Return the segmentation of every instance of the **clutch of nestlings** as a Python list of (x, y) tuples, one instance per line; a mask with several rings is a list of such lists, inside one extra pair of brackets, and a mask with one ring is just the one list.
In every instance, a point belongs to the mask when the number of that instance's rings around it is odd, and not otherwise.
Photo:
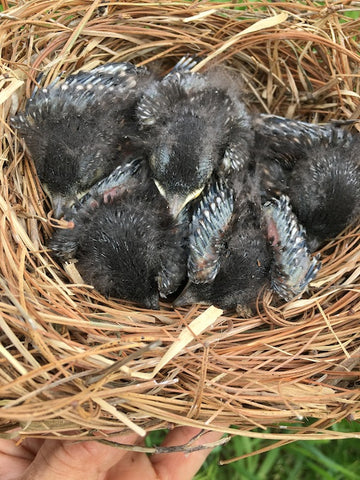
[(179, 306), (197, 303), (215, 305), (227, 310), (252, 308), (261, 290), (270, 288), (286, 301), (302, 294), (318, 272), (321, 262), (310, 254), (325, 241), (339, 234), (360, 212), (360, 186), (359, 135), (351, 134), (335, 124), (315, 125), (271, 115), (250, 115), (244, 103), (241, 82), (223, 66), (196, 73), (191, 70), (197, 63), (196, 58), (184, 57), (167, 75), (160, 77), (147, 68), (125, 63), (111, 63), (61, 79), (57, 79), (47, 87), (35, 90), (24, 111), (13, 118), (13, 124), (24, 137), (35, 164), (39, 178), (51, 199), (55, 216), (65, 215), (72, 228), (56, 231), (49, 245), (61, 262), (74, 259), (82, 278), (104, 295), (132, 301), (151, 309), (159, 309), (159, 296)]

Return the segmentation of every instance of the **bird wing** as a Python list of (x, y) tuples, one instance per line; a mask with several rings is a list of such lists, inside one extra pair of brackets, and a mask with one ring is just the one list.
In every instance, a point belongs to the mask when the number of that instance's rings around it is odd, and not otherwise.
[(348, 122), (339, 123), (335, 122), (322, 125), (315, 124), (289, 119), (279, 116), (273, 115), (261, 114), (253, 117), (253, 126), (255, 133), (255, 152), (259, 153), (259, 148), (262, 149), (262, 156), (277, 160), (286, 168), (291, 168), (294, 163), (297, 159), (302, 157), (306, 149), (324, 144), (339, 145), (345, 146), (351, 142), (352, 134), (346, 130), (340, 127)]
[(233, 192), (223, 181), (213, 182), (204, 195), (194, 212), (190, 226), (189, 243), (188, 273), (190, 281), (197, 284), (211, 282), (216, 276), (219, 270), (220, 266), (219, 258), (223, 249), (224, 243), (224, 236), (232, 217), (234, 205)]
[(70, 108), (74, 108), (78, 113), (82, 113), (92, 106), (100, 111), (104, 106), (103, 102), (107, 100), (109, 109), (119, 100), (121, 104), (120, 108), (124, 109), (127, 100), (144, 80), (150, 78), (150, 73), (142, 67), (138, 68), (127, 62), (115, 64), (115, 63), (100, 66), (88, 72), (82, 71), (63, 80), (59, 77), (45, 88), (36, 88), (27, 103), (25, 112), (13, 117), (13, 125), (21, 130), (26, 124), (26, 119), (31, 126), (43, 116), (58, 115), (65, 113)]
[(176, 72), (190, 72), (192, 68), (193, 68), (200, 62), (201, 58), (197, 56), (193, 56), (188, 54), (180, 58), (180, 59), (171, 70), (168, 74), (167, 76), (170, 75), (174, 74)]
[(124, 189), (129, 190), (130, 182), (134, 180), (131, 185), (132, 188), (136, 188), (141, 179), (135, 178), (136, 173), (138, 172), (142, 164), (142, 158), (138, 158), (124, 165), (120, 165), (113, 170), (109, 175), (92, 186), (87, 193), (80, 198), (78, 202), (74, 203), (65, 217), (68, 221), (81, 210), (85, 210), (94, 206), (98, 206), (99, 200), (108, 203), (120, 196)]
[(28, 101), (24, 112), (18, 114), (13, 120), (13, 124), (24, 138), (35, 164), (39, 178), (50, 194), (56, 215), (61, 215), (65, 207), (99, 180), (109, 174), (117, 165), (126, 163), (138, 156), (140, 147), (128, 136), (136, 131), (135, 104), (142, 91), (145, 84), (151, 80), (151, 74), (145, 69), (136, 67), (127, 63), (102, 65), (89, 72), (80, 72), (63, 80), (59, 77), (47, 87), (35, 90), (32, 96)]
[(305, 236), (305, 230), (299, 223), (291, 208), (288, 197), (283, 195), (278, 199), (273, 199), (269, 202), (265, 203), (262, 209), (262, 219), (264, 223), (266, 232), (273, 254), (273, 266), (271, 276), (271, 286), (274, 291), (287, 301), (300, 294), (305, 290), (308, 285), (315, 277), (320, 268), (321, 264), (316, 256), (311, 259)]
[(113, 147), (113, 138), (117, 136), (116, 132), (122, 120), (121, 113), (126, 111), (136, 100), (136, 95), (141, 94), (137, 91), (150, 79), (150, 74), (145, 68), (138, 68), (129, 63), (113, 63), (98, 67), (88, 72), (80, 72), (70, 76), (63, 80), (59, 77), (48, 86), (40, 89), (35, 89), (25, 108), (25, 112), (20, 113), (12, 119), (12, 123), (25, 138), (27, 145), (33, 156), (51, 141), (53, 146), (57, 142), (62, 149), (64, 142), (69, 144), (74, 150), (84, 148), (91, 141), (93, 155), (95, 156), (98, 149), (103, 150), (108, 142)]

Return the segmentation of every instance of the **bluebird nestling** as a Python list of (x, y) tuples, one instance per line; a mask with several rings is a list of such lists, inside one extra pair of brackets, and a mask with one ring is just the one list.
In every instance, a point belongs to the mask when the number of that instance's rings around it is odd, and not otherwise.
[(57, 79), (47, 87), (35, 90), (26, 105), (25, 111), (13, 118), (12, 122), (24, 138), (35, 164), (39, 178), (50, 195), (56, 217), (61, 216), (65, 207), (70, 205), (92, 185), (110, 173), (115, 167), (141, 155), (138, 147), (133, 145), (129, 137), (136, 130), (135, 105), (144, 88), (152, 81), (152, 75), (144, 68), (137, 68), (129, 63), (113, 63), (98, 67), (88, 72), (82, 72), (70, 76), (63, 81)]
[(240, 306), (251, 306), (262, 287), (268, 283), (271, 261), (271, 257), (265, 236), (261, 230), (260, 221), (260, 204), (256, 205), (244, 195), (240, 195), (234, 205), (234, 191), (225, 184), (215, 183), (210, 187), (201, 200), (194, 212), (194, 217), (190, 227), (188, 273), (189, 281), (185, 289), (175, 303), (177, 306), (195, 303), (213, 304), (224, 309), (234, 309)]
[(283, 194), (289, 195), (291, 205), (301, 224), (305, 227), (308, 247), (313, 251), (326, 240), (334, 237), (358, 216), (360, 212), (360, 156), (359, 152), (360, 140), (359, 134), (353, 134), (340, 127), (348, 122), (335, 122), (323, 125), (315, 125), (270, 115), (261, 115), (253, 119), (255, 131), (255, 145), (253, 153), (259, 174), (263, 200)]
[(257, 179), (256, 175), (248, 178), (247, 183), (241, 186), (235, 177), (232, 183), (232, 188), (222, 183), (214, 183), (208, 190), (196, 208), (190, 228), (188, 271), (189, 281), (183, 292), (174, 303), (178, 306), (194, 303), (214, 304), (225, 309), (239, 309), (245, 311), (253, 306), (256, 299), (262, 289), (270, 287), (284, 299), (288, 300), (303, 292), (307, 285), (314, 277), (319, 269), (316, 259), (311, 260), (306, 245), (303, 229), (298, 224), (285, 197), (261, 208), (259, 188), (256, 183)]
[(153, 178), (160, 192), (167, 199), (174, 217), (191, 200), (197, 197), (201, 192), (213, 173), (227, 172), (232, 169), (242, 169), (249, 159), (249, 145), (253, 140), (250, 118), (241, 99), (241, 91), (236, 81), (222, 69), (214, 69), (202, 74), (191, 73), (186, 69), (179, 68), (148, 88), (139, 103), (137, 110), (139, 120), (143, 127), (143, 132)]
[(320, 125), (288, 119), (280, 116), (260, 114), (252, 117), (255, 139), (252, 151), (252, 157), (256, 159), (259, 168), (257, 169), (262, 189), (262, 198), (268, 200), (274, 196), (278, 197), (282, 194), (288, 194), (288, 175), (296, 166), (298, 161), (302, 161), (303, 157), (308, 156), (309, 149), (315, 150), (323, 145), (335, 146), (340, 145), (345, 147), (351, 142), (352, 134), (340, 126), (351, 122), (333, 122), (328, 124)]
[(324, 142), (316, 147), (308, 148), (302, 157), (297, 160), (293, 168), (288, 175), (288, 193), (293, 209), (301, 223), (305, 227), (310, 247), (313, 251), (326, 240), (336, 236), (360, 214), (360, 135), (357, 134), (335, 144)]
[(183, 238), (182, 226), (176, 223), (168, 212), (166, 203), (152, 182), (144, 186), (139, 185), (135, 190), (122, 189), (118, 196), (112, 197), (108, 203), (101, 195), (94, 203), (86, 202), (83, 208), (74, 213), (72, 220), (74, 228), (66, 230), (58, 230), (51, 241), (50, 246), (59, 260), (77, 259), (76, 265), (84, 281), (92, 285), (102, 294), (133, 301), (147, 308), (159, 309), (158, 296), (166, 296), (176, 291), (183, 282), (186, 272), (186, 262)]

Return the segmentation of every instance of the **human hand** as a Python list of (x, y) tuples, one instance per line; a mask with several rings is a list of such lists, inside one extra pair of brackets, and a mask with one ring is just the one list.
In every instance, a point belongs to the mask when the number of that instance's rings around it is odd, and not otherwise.
[[(70, 480), (191, 480), (200, 467), (209, 453), (210, 449), (199, 450), (192, 453), (160, 453), (149, 456), (144, 453), (129, 451), (106, 445), (95, 441), (77, 442), (58, 440), (27, 439), (18, 446), (13, 441), (0, 439), (0, 479), (6, 480)], [(168, 433), (161, 447), (167, 447), (186, 444), (201, 431), (191, 427), (178, 427)], [(119, 437), (111, 437), (112, 441), (124, 444), (139, 445), (143, 443), (143, 439), (135, 434)], [(214, 442), (220, 438), (222, 434), (215, 432), (209, 432), (201, 436), (200, 442), (196, 441), (190, 446)]]

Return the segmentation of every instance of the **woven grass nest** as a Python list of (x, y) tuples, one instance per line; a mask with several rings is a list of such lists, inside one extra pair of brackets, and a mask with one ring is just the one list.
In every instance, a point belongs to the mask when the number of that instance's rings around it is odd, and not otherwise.
[(360, 351), (360, 225), (355, 223), (321, 250), (323, 267), (303, 298), (279, 305), (269, 292), (264, 295), (257, 315), (250, 318), (225, 315), (220, 309), (195, 306), (176, 310), (164, 303), (160, 311), (151, 311), (99, 295), (92, 287), (78, 283), (74, 271), (65, 271), (51, 259), (46, 244), (54, 229), (49, 203), (37, 179), (32, 162), (24, 152), (22, 142), (10, 126), (9, 117), (23, 107), (42, 71), (48, 83), (63, 71), (67, 74), (108, 62), (130, 61), (138, 65), (152, 65), (166, 73), (184, 54), (196, 54), (203, 59), (196, 68), (206, 70), (206, 65), (224, 63), (241, 75), (246, 89), (249, 109), (314, 122), (360, 118), (360, 22), (347, 15), (353, 1), (332, 2), (332, 8), (309, 2), (159, 2), (114, 2), (78, 0), (3, 1), (0, 14), (1, 76), (1, 144), (0, 249), (1, 288), (0, 403), (1, 435), (14, 438), (30, 436), (74, 439), (111, 438), (111, 434), (131, 430), (141, 434), (159, 428), (186, 425), (284, 442), (299, 439), (342, 438), (353, 435), (328, 429), (344, 417), (354, 421), (360, 417), (359, 357)]

